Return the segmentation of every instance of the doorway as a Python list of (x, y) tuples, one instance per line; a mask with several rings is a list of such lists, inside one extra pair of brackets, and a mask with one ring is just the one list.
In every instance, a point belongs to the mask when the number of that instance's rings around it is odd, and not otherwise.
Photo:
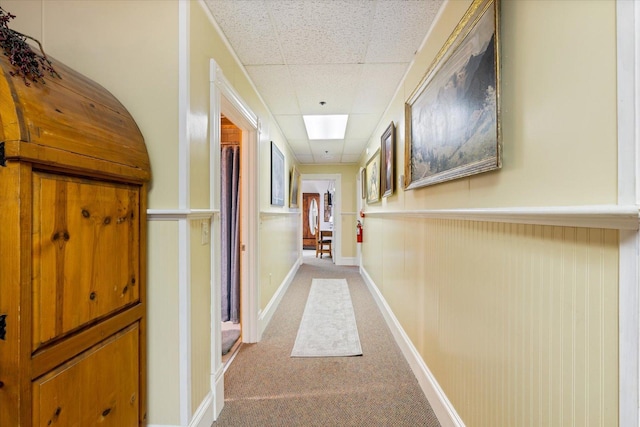
[(309, 214), (308, 207), (305, 207), (305, 194), (309, 194), (307, 203), (310, 204), (312, 199), (316, 201), (317, 209), (317, 229), (331, 232), (332, 248), (332, 253), (328, 260), (338, 265), (342, 264), (341, 251), (341, 231), (342, 227), (341, 196), (341, 174), (301, 174), (301, 191), (303, 195), (302, 228), (302, 257), (316, 256), (316, 235), (310, 233)]
[(241, 267), (240, 255), (241, 217), (242, 207), (240, 195), (241, 181), (242, 130), (226, 117), (221, 114), (220, 125), (221, 132), (220, 145), (220, 185), (221, 265), (221, 353), (223, 365), (230, 360), (240, 346), (242, 330), (241, 313)]

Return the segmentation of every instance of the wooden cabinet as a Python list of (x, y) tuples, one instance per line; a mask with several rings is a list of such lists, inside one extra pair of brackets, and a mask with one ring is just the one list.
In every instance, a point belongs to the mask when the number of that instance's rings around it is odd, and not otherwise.
[(141, 133), (127, 110), (105, 89), (58, 62), (53, 65), (63, 78), (47, 77), (45, 82), (26, 86), (20, 77), (11, 77), (12, 67), (3, 55), (0, 60), (0, 264), (0, 426), (133, 426), (146, 424), (146, 209), (147, 183), (150, 177), (149, 160)]

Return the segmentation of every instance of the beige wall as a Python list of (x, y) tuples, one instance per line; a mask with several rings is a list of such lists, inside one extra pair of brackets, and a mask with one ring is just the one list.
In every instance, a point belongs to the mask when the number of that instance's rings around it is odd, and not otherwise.
[(147, 384), (148, 404), (147, 412), (149, 423), (179, 424), (179, 405), (180, 395), (179, 370), (174, 368), (179, 366), (180, 352), (179, 344), (178, 306), (170, 302), (179, 300), (179, 280), (177, 264), (175, 261), (178, 257), (178, 228), (176, 222), (158, 221), (149, 221), (148, 226), (148, 256), (150, 260), (160, 260), (165, 261), (156, 263), (154, 268), (148, 268), (147, 298), (148, 310), (148, 380)]
[[(404, 217), (397, 211), (414, 210), (525, 206), (571, 206), (617, 203), (616, 56), (615, 1), (502, 1), (502, 88), (503, 166), (502, 170), (409, 191), (398, 190), (394, 195), (366, 208), (363, 266), (380, 291), (463, 421), (470, 426), (555, 425), (617, 425), (618, 389), (618, 305), (618, 231)], [(391, 120), (397, 125), (397, 170), (404, 171), (404, 103), (421, 81), (433, 58), (471, 2), (465, 1), (447, 2), (439, 20), (369, 145), (371, 153), (379, 146), (379, 137)]]
[[(17, 16), (10, 26), (40, 39), (47, 54), (59, 60), (102, 85), (119, 99), (135, 119), (146, 141), (152, 167), (152, 181), (149, 194), (149, 208), (172, 208), (177, 200), (177, 147), (178, 129), (176, 117), (178, 113), (177, 90), (177, 6), (175, 2), (159, 1), (134, 1), (124, 2), (102, 1), (1, 1), (0, 5)], [(149, 15), (148, 10), (153, 10), (153, 20)]]
[(298, 259), (299, 255), (298, 248), (298, 230), (301, 226), (299, 215), (278, 215), (262, 213), (260, 219), (260, 273), (259, 277), (260, 285), (260, 309), (264, 310), (288, 275)]
[(201, 222), (209, 223), (208, 219), (190, 222), (191, 246), (190, 251), (191, 273), (191, 301), (190, 305), (191, 327), (191, 386), (192, 406), (190, 410), (194, 413), (211, 390), (211, 344), (212, 340), (211, 319), (211, 287), (210, 244), (202, 244), (201, 235)]

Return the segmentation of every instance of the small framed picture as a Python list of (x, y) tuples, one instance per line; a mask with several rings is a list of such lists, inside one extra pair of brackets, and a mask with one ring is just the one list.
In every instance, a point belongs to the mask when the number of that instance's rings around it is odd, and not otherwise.
[(277, 206), (284, 206), (284, 156), (273, 141), (271, 143), (271, 204)]
[(370, 204), (380, 201), (380, 150), (379, 148), (367, 163), (366, 166), (366, 193), (367, 195), (366, 200), (368, 204)]
[(300, 177), (300, 173), (294, 164), (290, 177), (290, 199), (289, 206), (292, 208), (297, 208), (299, 205), (299, 193)]
[(394, 171), (395, 155), (395, 127), (392, 121), (381, 137), (381, 185), (382, 197), (387, 197), (392, 195), (394, 191), (394, 179), (395, 175)]

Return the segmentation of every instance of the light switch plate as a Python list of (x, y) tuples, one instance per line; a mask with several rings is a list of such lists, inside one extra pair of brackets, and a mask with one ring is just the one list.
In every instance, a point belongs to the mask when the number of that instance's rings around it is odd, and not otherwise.
[(201, 225), (201, 245), (205, 245), (209, 244), (210, 240), (210, 232), (209, 221), (207, 220), (202, 220)]

